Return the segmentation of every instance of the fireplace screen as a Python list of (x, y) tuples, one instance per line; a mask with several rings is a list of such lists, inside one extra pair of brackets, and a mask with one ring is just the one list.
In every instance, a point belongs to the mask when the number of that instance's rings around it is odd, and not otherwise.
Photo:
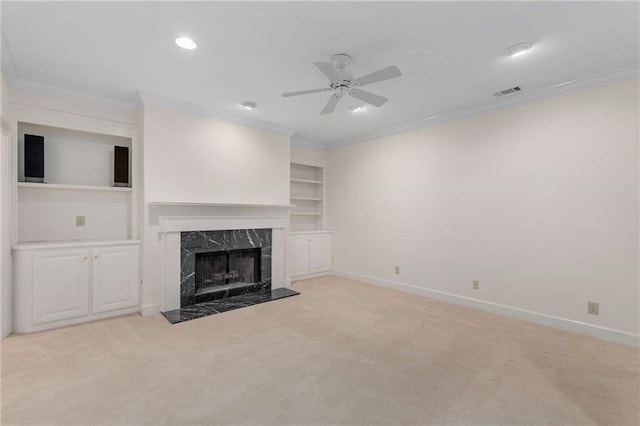
[(195, 266), (195, 273), (196, 295), (222, 288), (240, 287), (260, 282), (260, 271), (261, 249), (258, 248), (254, 249), (246, 249), (200, 253), (196, 253)]

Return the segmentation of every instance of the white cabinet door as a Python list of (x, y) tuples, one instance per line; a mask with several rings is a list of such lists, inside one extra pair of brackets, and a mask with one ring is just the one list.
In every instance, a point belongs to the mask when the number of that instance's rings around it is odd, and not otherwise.
[(331, 239), (329, 234), (315, 234), (310, 236), (309, 265), (309, 274), (315, 274), (330, 271), (330, 257)]
[(36, 324), (88, 315), (89, 311), (90, 249), (68, 249), (66, 250), (50, 250), (34, 253), (33, 272), (33, 323)]
[(93, 291), (92, 312), (96, 313), (114, 310), (138, 305), (139, 295), (138, 246), (117, 246), (115, 247), (99, 247), (93, 249)]
[(309, 235), (296, 235), (289, 237), (289, 277), (296, 277), (308, 274), (309, 268)]

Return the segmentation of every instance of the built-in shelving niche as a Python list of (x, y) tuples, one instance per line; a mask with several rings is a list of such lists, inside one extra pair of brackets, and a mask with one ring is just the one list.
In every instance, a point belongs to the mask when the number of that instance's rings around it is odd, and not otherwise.
[[(17, 181), (16, 185), (17, 217), (16, 242), (48, 241), (132, 239), (134, 235), (132, 219), (135, 206), (132, 194), (133, 188), (113, 187), (114, 145), (130, 147), (129, 170), (131, 183), (132, 157), (132, 138), (91, 132), (17, 121)], [(44, 136), (45, 166), (45, 183), (24, 182), (24, 134)], [(77, 226), (78, 216), (84, 217), (85, 226)]]
[(296, 206), (290, 211), (290, 223), (291, 231), (300, 231), (319, 230), (323, 229), (324, 221), (324, 168), (322, 167), (297, 163), (291, 163), (291, 194), (290, 196), (291, 204)]
[[(125, 146), (131, 148), (131, 139), (123, 137), (74, 130), (21, 122), (18, 125), (18, 182), (24, 182), (24, 134), (30, 134), (44, 136), (45, 158), (45, 182), (50, 184), (67, 185), (75, 185), (89, 187), (113, 187), (114, 146)], [(130, 157), (129, 171), (132, 170)]]

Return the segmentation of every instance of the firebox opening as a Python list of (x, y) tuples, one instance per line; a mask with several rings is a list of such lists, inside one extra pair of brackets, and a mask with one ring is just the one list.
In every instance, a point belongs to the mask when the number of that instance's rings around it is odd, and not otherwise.
[(261, 248), (196, 253), (195, 264), (195, 291), (196, 303), (252, 292), (260, 290), (261, 272)]

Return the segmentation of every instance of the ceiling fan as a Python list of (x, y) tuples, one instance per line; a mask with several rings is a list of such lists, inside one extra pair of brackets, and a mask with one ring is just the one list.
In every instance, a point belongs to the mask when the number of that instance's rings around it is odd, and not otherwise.
[(337, 54), (331, 57), (330, 62), (314, 62), (314, 65), (329, 79), (330, 83), (329, 87), (325, 88), (283, 93), (282, 97), (288, 97), (323, 92), (333, 92), (321, 114), (328, 114), (334, 111), (338, 102), (347, 94), (355, 98), (374, 106), (379, 107), (388, 101), (387, 98), (365, 91), (361, 90), (360, 87), (370, 84), (401, 76), (401, 73), (397, 66), (393, 65), (355, 79), (352, 73), (345, 70), (346, 66), (350, 63), (352, 58), (346, 54)]

